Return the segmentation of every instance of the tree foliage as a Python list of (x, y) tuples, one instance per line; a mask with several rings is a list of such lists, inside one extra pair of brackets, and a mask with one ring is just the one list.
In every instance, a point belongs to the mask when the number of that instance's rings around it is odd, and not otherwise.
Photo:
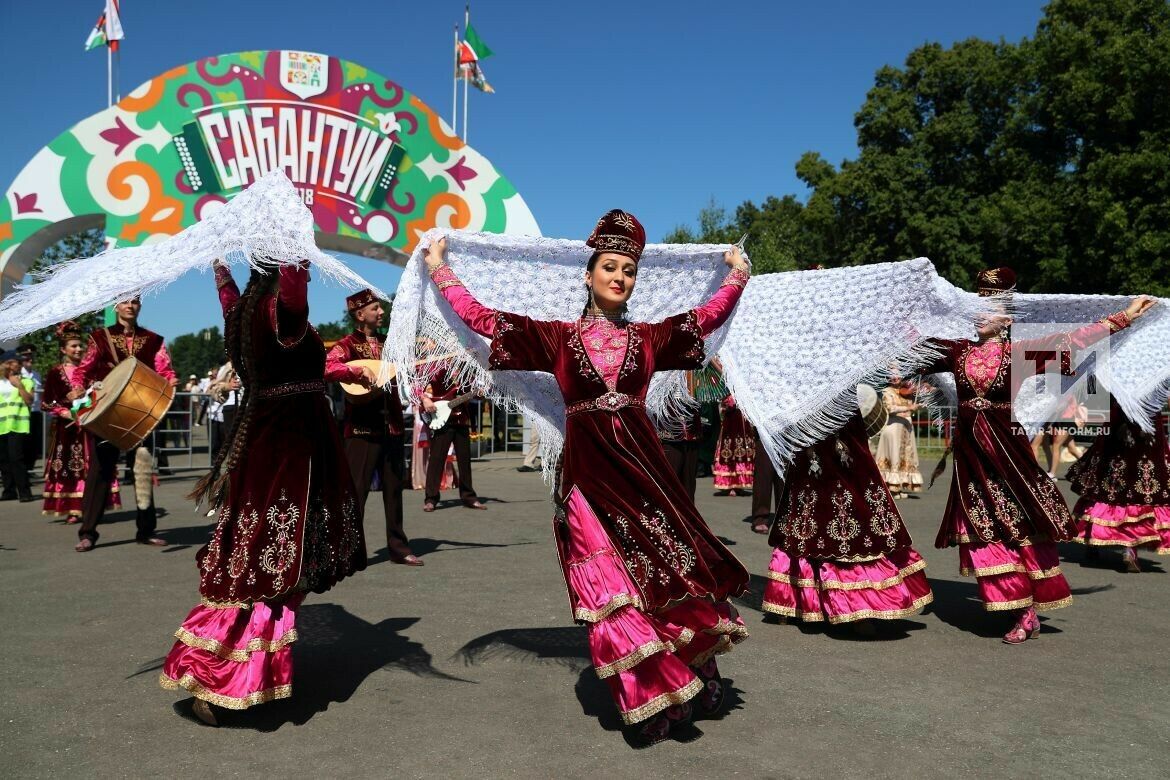
[(730, 220), (724, 216), (713, 233), (680, 228), (669, 239), (734, 241), (738, 230), (750, 230), (757, 271), (812, 265), (853, 265), (926, 255), (952, 282), (969, 287), (980, 267), (1005, 264), (1018, 270), (1022, 289), (1035, 292), (1170, 293), (1170, 89), (1170, 7), (1165, 0), (1052, 0), (1032, 37), (1015, 44), (969, 39), (947, 48), (931, 43), (911, 51), (902, 67), (882, 67), (855, 118), (859, 154), (835, 167), (815, 152), (805, 153), (796, 164), (796, 174), (810, 188), (807, 200), (768, 198), (761, 207), (745, 202)]
[[(90, 257), (105, 249), (104, 232), (100, 229), (91, 229), (86, 231), (68, 236), (47, 249), (33, 265), (31, 269), (33, 273), (44, 270), (59, 262), (79, 257)], [(21, 340), (21, 344), (31, 344), (37, 349), (33, 367), (43, 375), (54, 365), (63, 361), (54, 326), (30, 333)], [(104, 315), (100, 311), (83, 315), (75, 320), (82, 328), (83, 334), (104, 325)]]

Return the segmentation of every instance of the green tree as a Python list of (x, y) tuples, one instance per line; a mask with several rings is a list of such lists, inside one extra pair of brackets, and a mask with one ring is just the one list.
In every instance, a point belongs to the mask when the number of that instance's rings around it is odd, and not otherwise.
[(848, 265), (926, 255), (954, 282), (969, 286), (979, 268), (1004, 263), (1019, 271), (1023, 290), (1042, 291), (1170, 293), (1170, 91), (1170, 6), (1163, 0), (1055, 0), (1048, 5), (1033, 39), (1014, 44), (967, 39), (947, 49), (931, 43), (910, 52), (903, 67), (882, 67), (855, 120), (860, 154), (835, 168), (812, 152), (797, 163), (797, 174), (812, 190), (799, 221), (813, 238), (811, 246)]
[(180, 385), (185, 385), (189, 376), (193, 374), (200, 378), (206, 377), (208, 369), (217, 368), (226, 361), (224, 339), (219, 327), (209, 327), (197, 333), (184, 334), (174, 338), (167, 347), (176, 373), (179, 377)]
[[(43, 271), (60, 262), (79, 257), (89, 257), (97, 254), (105, 249), (104, 232), (99, 229), (91, 229), (86, 231), (68, 236), (47, 249), (32, 266), (31, 273)], [(30, 333), (21, 340), (20, 344), (32, 344), (36, 349), (35, 367), (43, 377), (49, 369), (63, 359), (60, 352), (59, 344), (54, 327), (49, 327)], [(103, 313), (99, 311), (82, 315), (75, 319), (85, 333), (104, 325)]]

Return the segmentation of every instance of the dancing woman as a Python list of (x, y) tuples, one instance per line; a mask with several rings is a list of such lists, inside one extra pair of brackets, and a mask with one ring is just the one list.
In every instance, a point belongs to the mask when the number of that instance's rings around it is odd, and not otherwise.
[(325, 392), (325, 349), (319, 334), (308, 324), (307, 267), (284, 265), (275, 271), (253, 271), (242, 296), (225, 265), (216, 265), (216, 280), (225, 320), (226, 351), (246, 388), (227, 440), (208, 475), (198, 483), (191, 497), (219, 508), (212, 540), (197, 553), (201, 600), (174, 635), (178, 638), (166, 660), (159, 681), (165, 689), (183, 688), (195, 696), (194, 712), (205, 724), (217, 725), (214, 706), (238, 710), (291, 695), (296, 611), (308, 591), (321, 593), (366, 565), (366, 550), (353, 482)]
[[(67, 516), (66, 523), (73, 524), (80, 522), (82, 511), (82, 499), (90, 462), (97, 444), (97, 439), (75, 423), (71, 410), (71, 402), (68, 397), (72, 388), (72, 381), (86, 350), (84, 334), (80, 325), (70, 320), (59, 324), (56, 331), (63, 360), (48, 371), (45, 378), (42, 410), (52, 415), (47, 453), (44, 466), (43, 515)], [(118, 481), (115, 476), (111, 482), (106, 508), (119, 508), (121, 504)]]
[(1122, 547), (1126, 572), (1141, 572), (1137, 551), (1143, 547), (1153, 550), (1159, 555), (1170, 555), (1170, 449), (1167, 444), (1165, 424), (1159, 417), (1155, 419), (1154, 433), (1149, 434), (1127, 419), (1118, 403), (1111, 397), (1109, 430), (1098, 435), (1085, 456), (1070, 468), (1068, 474), (1073, 489), (1080, 497), (1073, 511), (1077, 524), (1077, 541), (1089, 545), (1094, 552), (1101, 546)]
[(881, 400), (888, 412), (888, 419), (880, 434), (875, 459), (894, 498), (901, 498), (910, 493), (917, 493), (922, 490), (923, 480), (919, 468), (919, 459), (912, 417), (913, 412), (918, 409), (918, 404), (914, 401), (915, 385), (910, 381), (896, 380), (884, 389)]
[(748, 635), (727, 599), (746, 590), (748, 573), (706, 525), (669, 463), (645, 409), (646, 391), (654, 371), (698, 368), (703, 360), (703, 337), (727, 321), (750, 275), (738, 248), (724, 253), (731, 270), (717, 293), (705, 305), (655, 324), (628, 321), (624, 311), (635, 285), (646, 232), (632, 215), (615, 209), (602, 217), (585, 245), (595, 250), (583, 275), (589, 296), (583, 314), (576, 322), (549, 322), (484, 307), (467, 291), (444, 260), (446, 240), (433, 243), (426, 257), (431, 277), (458, 316), (473, 330), (492, 339), (490, 367), (553, 373), (564, 397), (567, 419), (555, 526), (561, 563), (575, 619), (588, 625), (591, 657), (598, 676), (607, 681), (622, 718), (645, 744), (658, 741), (692, 716), (692, 698), (700, 716), (717, 715), (725, 694), (714, 656)]
[[(958, 545), (961, 574), (975, 576), (986, 611), (1011, 611), (1016, 620), (1002, 641), (1017, 645), (1039, 634), (1038, 610), (1055, 610), (1072, 602), (1071, 592), (1059, 566), (1056, 542), (1072, 539), (1076, 527), (1058, 487), (1033, 457), (1029, 440), (1012, 420), (1011, 403), (1015, 389), (1011, 372), (1012, 350), (1024, 347), (1083, 348), (1125, 328), (1152, 307), (1154, 300), (1141, 295), (1121, 312), (1067, 334), (1013, 344), (1010, 337), (1011, 318), (1003, 315), (980, 325), (978, 341), (934, 341), (944, 354), (927, 372), (949, 371), (955, 375), (959, 405), (953, 441), (955, 468), (943, 521), (935, 544), (939, 547)], [(983, 296), (1009, 293), (1015, 289), (1016, 275), (1009, 267), (984, 270), (978, 274), (978, 293)]]
[(722, 420), (713, 463), (714, 486), (718, 494), (733, 495), (742, 494), (752, 489), (755, 454), (755, 434), (751, 425), (738, 407), (733, 396), (729, 394), (721, 402)]
[(850, 623), (863, 636), (876, 633), (872, 620), (895, 620), (917, 613), (934, 598), (923, 571), (927, 565), (915, 549), (882, 474), (869, 449), (865, 423), (857, 413), (840, 430), (798, 453), (790, 467), (769, 539), (773, 549), (762, 606), (767, 613), (808, 622)]

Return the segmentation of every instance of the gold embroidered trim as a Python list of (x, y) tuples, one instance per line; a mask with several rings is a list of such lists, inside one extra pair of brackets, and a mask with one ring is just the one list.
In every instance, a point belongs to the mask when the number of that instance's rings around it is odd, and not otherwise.
[(649, 657), (662, 652), (674, 652), (675, 648), (670, 644), (658, 640), (654, 640), (639, 647), (630, 653), (612, 662), (594, 667), (598, 678), (604, 679), (633, 668)]
[(1031, 580), (1039, 580), (1061, 575), (1059, 566), (1046, 569), (1032, 571), (1019, 564), (1002, 564), (994, 567), (976, 568), (960, 567), (961, 576), (987, 577), (1011, 572), (1026, 574)]
[(181, 627), (173, 634), (178, 640), (191, 647), (204, 650), (226, 660), (244, 662), (248, 661), (253, 652), (274, 653), (299, 639), (295, 628), (291, 629), (278, 639), (271, 642), (258, 638), (251, 639), (243, 648), (231, 648), (216, 640), (202, 638)]
[[(1108, 527), (1115, 528), (1137, 523), (1146, 520), (1155, 518), (1155, 513), (1152, 509), (1151, 511), (1135, 516), (1128, 516), (1124, 519), (1120, 521), (1110, 521), (1097, 518), (1092, 516), (1088, 513), (1082, 514), (1079, 519), (1083, 522), (1104, 527)], [(1160, 524), (1155, 525), (1157, 528)]]
[(749, 635), (746, 627), (728, 619), (724, 618), (720, 618), (719, 622), (714, 627), (703, 629), (703, 633), (710, 635), (732, 636), (746, 639)]
[(196, 697), (210, 703), (227, 709), (242, 710), (257, 704), (290, 697), (292, 692), (292, 684), (278, 686), (253, 693), (241, 698), (224, 696), (208, 690), (189, 673), (185, 673), (179, 680), (175, 680), (164, 673), (160, 673), (159, 683), (162, 688), (169, 690), (175, 690), (182, 688)]
[(1073, 601), (1072, 595), (1052, 602), (1036, 602), (1034, 608), (1039, 611), (1048, 610), (1053, 610), (1069, 606)]
[(985, 603), (984, 607), (986, 611), (1005, 611), (1032, 607), (1037, 610), (1052, 610), (1062, 608), (1071, 604), (1073, 600), (1072, 595), (1058, 600), (1050, 602), (1036, 602), (1030, 597), (1014, 601), (1006, 602), (995, 602)]
[(725, 653), (730, 651), (734, 645), (748, 638), (746, 632), (739, 636), (734, 636), (726, 635), (720, 636), (718, 642), (710, 648), (703, 652), (697, 655), (689, 662), (692, 667), (697, 667), (701, 666), (716, 655)]
[(659, 695), (645, 704), (631, 710), (621, 712), (623, 723), (627, 725), (633, 725), (647, 719), (672, 706), (687, 702), (705, 688), (705, 683), (697, 677), (686, 685), (676, 690)]
[(215, 609), (230, 609), (234, 608), (243, 609), (251, 609), (253, 605), (249, 602), (219, 602), (211, 600), (205, 597), (201, 597), (201, 605), (207, 607)]
[[(1155, 536), (1143, 537), (1137, 540), (1107, 540), (1091, 539), (1087, 541), (1078, 536), (1074, 541), (1079, 544), (1085, 544), (1089, 546), (1106, 547), (1110, 546), (1127, 547), (1138, 547), (1149, 544), (1156, 543), (1160, 543), (1162, 540), (1160, 536), (1154, 535)], [(1170, 548), (1165, 548), (1158, 549), (1158, 554), (1170, 554)]]
[(820, 591), (835, 590), (843, 591), (862, 590), (883, 590), (901, 584), (907, 576), (920, 571), (926, 568), (927, 562), (923, 559), (901, 569), (894, 575), (882, 581), (863, 580), (854, 582), (827, 581), (799, 578), (793, 583), (789, 575), (768, 571), (768, 578), (792, 586), (806, 588), (815, 588)]
[(750, 278), (750, 271), (746, 268), (740, 267), (736, 267), (731, 269), (722, 281), (721, 286), (734, 286), (742, 288), (745, 287)]
[(890, 620), (899, 619), (916, 614), (933, 601), (933, 593), (929, 593), (913, 601), (910, 607), (898, 610), (862, 610), (829, 618), (830, 624), (842, 624), (865, 619), (873, 619)]
[(639, 597), (626, 594), (618, 594), (599, 610), (591, 610), (581, 607), (577, 607), (574, 612), (574, 619), (594, 623), (599, 622), (607, 617), (622, 607), (629, 606), (642, 610), (643, 606)]
[(783, 616), (789, 618), (793, 618), (808, 622), (823, 622), (824, 618), (823, 614), (819, 612), (797, 613), (796, 608), (789, 607), (771, 602), (764, 601), (760, 607), (763, 611)]

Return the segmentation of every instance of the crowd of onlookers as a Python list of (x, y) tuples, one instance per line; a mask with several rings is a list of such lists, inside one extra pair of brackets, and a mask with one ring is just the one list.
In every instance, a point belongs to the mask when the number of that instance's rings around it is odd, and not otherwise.
[(41, 413), (42, 377), (33, 367), (36, 351), (32, 345), (24, 344), (0, 355), (0, 479), (2, 486), (0, 500), (33, 501), (29, 476), (41, 454), (44, 421)]

